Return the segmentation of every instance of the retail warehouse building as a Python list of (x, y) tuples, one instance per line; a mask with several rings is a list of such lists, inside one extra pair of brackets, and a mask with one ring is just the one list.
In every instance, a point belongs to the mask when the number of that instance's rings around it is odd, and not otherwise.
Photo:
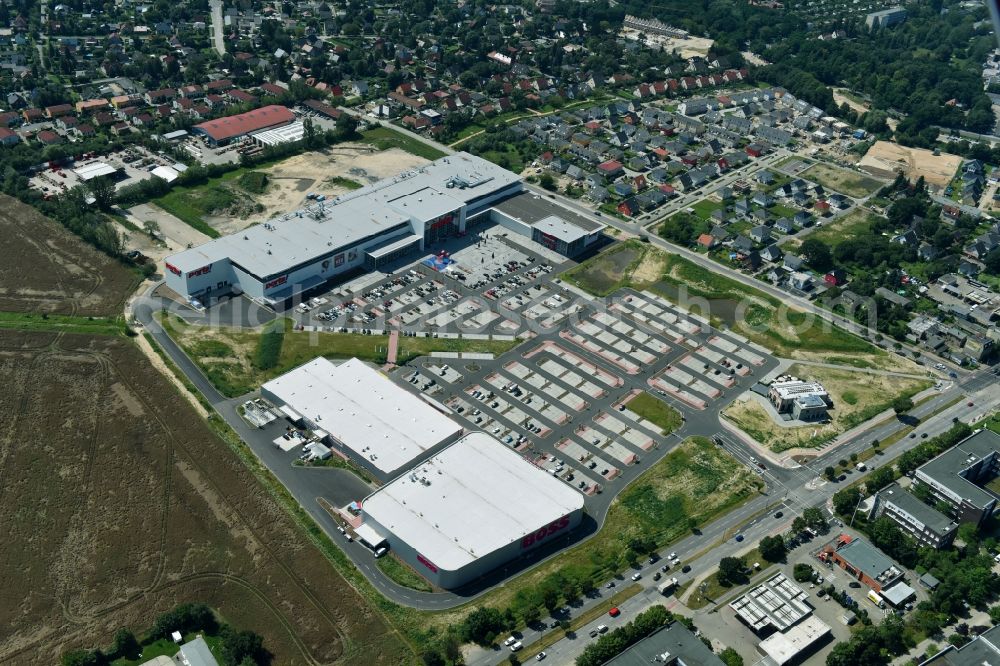
[(274, 404), (290, 420), (310, 430), (325, 443), (347, 456), (382, 481), (396, 477), (418, 460), (440, 450), (460, 437), (463, 429), (435, 406), (400, 387), (380, 372), (355, 358), (337, 365), (321, 356), (261, 386), (261, 395)]
[(203, 301), (231, 293), (243, 293), (260, 303), (281, 306), (298, 294), (320, 286), (352, 270), (373, 270), (412, 253), (429, 251), (436, 241), (466, 233), (468, 226), (488, 222), (497, 223), (571, 257), (598, 240), (604, 225), (524, 190), (520, 177), (490, 162), (466, 153), (455, 154), (329, 200), (312, 202), (304, 208), (168, 257), (165, 261), (166, 284), (181, 297)]
[(525, 459), (520, 454), (484, 433), (472, 432), (372, 494), (361, 503), (363, 523), (356, 533), (373, 548), (386, 542), (395, 554), (436, 586), (453, 590), (477, 579), (532, 550), (570, 533), (581, 521), (585, 501), (579, 492)]

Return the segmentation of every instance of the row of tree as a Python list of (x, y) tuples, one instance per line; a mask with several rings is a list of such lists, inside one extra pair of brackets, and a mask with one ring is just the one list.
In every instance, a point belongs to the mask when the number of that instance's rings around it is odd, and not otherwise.
[(204, 604), (187, 602), (157, 617), (148, 633), (140, 642), (130, 630), (121, 628), (115, 632), (110, 649), (76, 650), (65, 653), (61, 659), (62, 666), (105, 666), (119, 659), (138, 660), (144, 647), (161, 640), (169, 640), (173, 632), (177, 631), (186, 636), (196, 633), (217, 637), (220, 644), (218, 655), (222, 666), (266, 666), (271, 663), (271, 654), (264, 648), (262, 638), (254, 632), (236, 629), (225, 623), (220, 622), (213, 611)]

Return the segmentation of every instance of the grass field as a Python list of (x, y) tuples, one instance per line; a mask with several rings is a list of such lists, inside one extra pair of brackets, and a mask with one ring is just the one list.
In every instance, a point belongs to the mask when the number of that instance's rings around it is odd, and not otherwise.
[[(875, 216), (865, 209), (856, 208), (848, 213), (832, 221), (825, 222), (823, 227), (817, 228), (810, 232), (807, 237), (822, 241), (832, 248), (842, 241), (856, 238), (866, 235), (871, 225), (871, 218)], [(804, 239), (796, 236), (790, 236), (782, 245), (786, 247), (798, 247)]]
[(206, 183), (195, 186), (177, 186), (165, 195), (153, 200), (154, 203), (190, 226), (212, 238), (220, 237), (220, 233), (205, 221), (206, 217), (215, 215), (230, 214), (237, 216), (248, 215), (257, 211), (257, 204), (252, 195), (262, 193), (266, 185), (266, 178), (258, 171), (238, 169), (210, 179)]
[(433, 589), (430, 584), (407, 565), (399, 560), (394, 554), (389, 554), (376, 561), (377, 567), (392, 580), (398, 584), (418, 591), (429, 592)]
[(398, 148), (429, 160), (433, 160), (444, 157), (446, 153), (388, 127), (381, 126), (367, 130), (363, 132), (361, 141), (375, 146), (379, 150), (386, 150), (390, 148)]
[[(330, 358), (356, 358), (377, 363), (385, 363), (389, 337), (354, 334), (312, 333), (292, 330), (292, 320), (284, 320), (285, 334), (277, 366), (264, 370), (256, 368), (252, 362), (258, 342), (262, 334), (261, 330), (251, 330), (214, 327), (191, 326), (177, 316), (159, 319), (165, 328), (197, 364), (219, 391), (230, 397), (241, 395), (257, 388), (263, 383), (318, 356)], [(397, 362), (403, 363), (419, 356), (429, 355), (433, 351), (462, 351), (492, 353), (498, 355), (512, 348), (518, 341), (502, 341), (407, 337), (400, 337)]]
[(628, 409), (661, 428), (661, 435), (668, 435), (682, 425), (681, 415), (669, 405), (646, 392), (638, 394), (626, 403)]
[(842, 193), (855, 198), (860, 198), (870, 195), (882, 187), (884, 183), (870, 176), (827, 164), (817, 163), (802, 173), (802, 177), (822, 185), (826, 189)]
[(722, 209), (726, 206), (721, 202), (708, 199), (704, 199), (692, 205), (692, 208), (696, 216), (704, 220), (708, 220), (713, 212), (716, 210)]
[(82, 333), (97, 335), (124, 335), (127, 330), (123, 317), (78, 317), (54, 314), (50, 315), (0, 311), (0, 329), (10, 329), (22, 331), (38, 331)]
[(658, 267), (649, 265), (652, 260), (657, 262), (662, 258), (655, 252), (650, 252), (649, 246), (633, 239), (616, 245), (564, 273), (561, 277), (590, 293), (601, 296), (605, 296), (622, 287), (628, 286), (635, 277), (639, 279), (648, 274), (655, 279)]
[(763, 406), (753, 397), (741, 397), (724, 410), (723, 415), (749, 435), (775, 452), (781, 452), (793, 448), (817, 448), (850, 429), (889, 409), (894, 398), (899, 395), (911, 396), (933, 385), (930, 380), (870, 374), (866, 372), (835, 369), (808, 365), (792, 365), (786, 373), (801, 378), (822, 383), (829, 393), (834, 405), (829, 413), (831, 421), (825, 424), (813, 424), (791, 428), (778, 426)]

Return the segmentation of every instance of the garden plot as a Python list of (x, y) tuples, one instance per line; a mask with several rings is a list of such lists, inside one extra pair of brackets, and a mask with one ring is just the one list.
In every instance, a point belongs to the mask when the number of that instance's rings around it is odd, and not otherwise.
[(605, 454), (624, 465), (630, 465), (635, 463), (637, 455), (632, 451), (620, 443), (613, 437), (591, 426), (583, 426), (576, 431), (575, 435), (599, 449)]
[[(548, 341), (523, 356), (527, 359), (540, 352), (547, 352), (555, 356), (563, 363), (554, 364), (562, 369), (564, 374), (566, 369), (562, 364), (578, 370), (587, 376), (596, 378), (609, 387), (618, 387), (623, 384), (623, 380), (616, 376), (599, 368), (595, 365), (566, 350), (558, 345)], [(555, 371), (546, 369), (550, 362), (547, 358), (540, 366), (557, 377), (562, 377)]]
[(613, 317), (605, 312), (598, 312), (592, 318), (601, 325), (609, 327), (623, 338), (627, 340), (631, 340), (651, 350), (659, 356), (671, 350), (669, 345), (638, 328), (631, 325), (627, 322)]
[(638, 364), (623, 357), (622, 353), (616, 353), (586, 337), (578, 333), (567, 331), (561, 331), (560, 337), (576, 344), (584, 349), (593, 353), (605, 359), (620, 368), (628, 374), (637, 374), (640, 368)]
[(569, 438), (564, 438), (556, 445), (556, 449), (565, 453), (569, 456), (569, 450), (575, 453), (580, 450), (579, 458), (574, 454), (574, 459), (578, 461), (589, 473), (601, 476), (610, 481), (621, 474), (620, 469), (615, 466), (602, 457), (592, 453), (578, 442)]
[(627, 423), (620, 420), (614, 415), (603, 412), (593, 419), (600, 427), (621, 437), (634, 446), (645, 451), (651, 450), (655, 445), (655, 439), (638, 427), (645, 428), (652, 432), (660, 431), (657, 427), (630, 411), (627, 410), (621, 414), (627, 414), (632, 423)]

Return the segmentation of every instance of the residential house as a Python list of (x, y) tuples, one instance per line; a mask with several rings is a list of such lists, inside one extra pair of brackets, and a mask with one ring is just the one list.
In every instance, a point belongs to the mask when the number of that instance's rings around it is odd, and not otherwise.
[(771, 235), (770, 228), (764, 225), (760, 225), (753, 228), (749, 231), (749, 235), (752, 240), (759, 244), (764, 244), (771, 240)]

